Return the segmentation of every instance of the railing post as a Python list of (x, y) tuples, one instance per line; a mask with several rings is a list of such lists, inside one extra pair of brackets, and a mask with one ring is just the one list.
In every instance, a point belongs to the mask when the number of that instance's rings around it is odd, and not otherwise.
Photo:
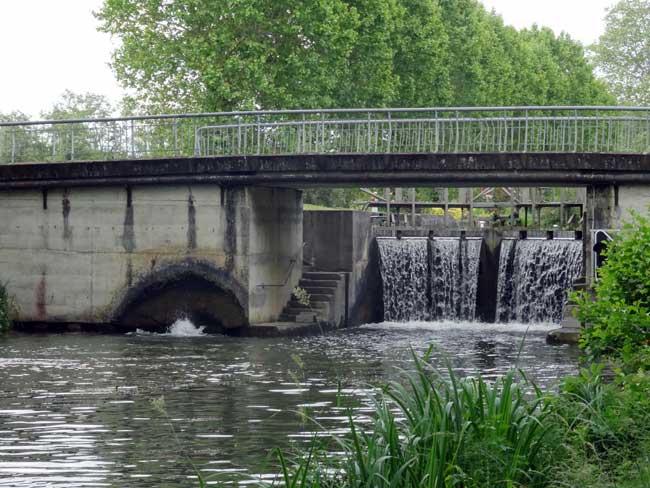
[(325, 113), (321, 113), (321, 150), (320, 152), (321, 154), (325, 152)]
[(257, 127), (257, 155), (261, 155), (261, 126), (260, 115), (257, 115), (256, 119)]
[(15, 144), (16, 146), (15, 135), (15, 129), (16, 128), (12, 127), (11, 136), (12, 134), (12, 139), (11, 158), (11, 162), (14, 163), (15, 161), (15, 155), (16, 149)]
[(436, 111), (434, 112), (435, 130), (435, 149), (434, 153), (438, 153), (439, 151), (439, 127), (438, 112)]
[(75, 130), (74, 132), (74, 127), (71, 126), (70, 133), (71, 131), (71, 152), (70, 150), (71, 157), (70, 161), (74, 161), (75, 157), (75, 141), (74, 136)]
[(578, 112), (576, 108), (574, 111), (574, 153), (577, 153), (578, 145)]
[(368, 133), (367, 136), (367, 146), (368, 144), (367, 150), (369, 154), (371, 151), (371, 114), (372, 113), (368, 112), (367, 117), (368, 121), (367, 126)]
[(134, 126), (134, 122), (133, 118), (130, 122), (131, 140), (131, 157), (135, 159), (135, 135)]
[(459, 125), (459, 112), (457, 111), (455, 112), (456, 120), (456, 130), (455, 147), (455, 151), (453, 152), (458, 153), (459, 151), (459, 140), (460, 136)]
[(392, 134), (392, 126), (391, 113), (389, 110), (388, 115), (388, 140), (387, 151), (385, 152), (389, 153), (391, 152)]
[(196, 119), (194, 122), (194, 155), (198, 157), (199, 156), (201, 155), (200, 131), (200, 129), (196, 124)]
[(178, 121), (175, 117), (173, 120), (173, 127), (174, 147), (174, 155), (178, 157)]
[(650, 153), (650, 111), (646, 113), (646, 141), (647, 139), (645, 154), (646, 154)]
[(237, 155), (241, 155), (241, 115), (238, 115), (237, 118)]
[(529, 117), (528, 109), (526, 109), (525, 112), (525, 125), (524, 144), (524, 148), (523, 152), (525, 153), (528, 152), (528, 140), (529, 120), (528, 121)]

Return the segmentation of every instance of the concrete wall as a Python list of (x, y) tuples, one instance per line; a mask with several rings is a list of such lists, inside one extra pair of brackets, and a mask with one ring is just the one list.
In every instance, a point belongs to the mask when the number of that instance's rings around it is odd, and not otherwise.
[(340, 317), (340, 321), (349, 325), (359, 325), (365, 323), (380, 321), (382, 317), (381, 300), (381, 280), (379, 275), (378, 260), (374, 255), (375, 249), (369, 213), (354, 211), (305, 211), (304, 218), (305, 261), (312, 264), (313, 268), (318, 271), (336, 272), (344, 274), (346, 281), (344, 300), (337, 300), (337, 309), (334, 314)]
[[(15, 297), (19, 310), (18, 321), (105, 323), (115, 321), (135, 302), (140, 303), (146, 294), (155, 294), (170, 282), (199, 278), (223, 292), (240, 305), (246, 318), (252, 323), (276, 319), (299, 278), (299, 268), (287, 274), (293, 258), (300, 264), (302, 241), (302, 200), (300, 191), (262, 188), (224, 188), (214, 185), (152, 185), (129, 188), (104, 187), (40, 190), (19, 190), (0, 192), (0, 279), (8, 284), (8, 290)], [(259, 284), (279, 285), (267, 290), (259, 288)]]
[(650, 203), (650, 185), (637, 184), (635, 185), (593, 185), (587, 188), (586, 220), (585, 253), (585, 261), (586, 275), (590, 281), (593, 275), (592, 264), (592, 257), (594, 242), (592, 242), (592, 230), (603, 229), (619, 229), (625, 221), (630, 219), (630, 210), (641, 214), (648, 215)]

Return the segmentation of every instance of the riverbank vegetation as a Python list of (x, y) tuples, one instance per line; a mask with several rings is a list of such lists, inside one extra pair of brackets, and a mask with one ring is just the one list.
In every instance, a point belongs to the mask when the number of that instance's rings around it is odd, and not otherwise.
[(427, 366), (430, 352), (422, 359), (414, 357), (415, 371), (381, 389), (376, 399), (371, 422), (361, 422), (350, 414), (349, 435), (316, 444), (288, 460), (286, 455), (279, 453), (283, 484), (292, 487), (348, 487), (513, 488), (517, 487), (540, 488), (582, 487), (597, 488), (648, 488), (650, 482), (650, 320), (650, 219), (635, 214), (607, 250), (607, 258), (593, 295), (585, 293), (573, 296), (579, 306), (579, 317), (591, 324), (584, 332), (581, 343), (587, 363), (577, 376), (564, 379), (557, 389), (540, 390), (523, 373), (513, 371), (492, 382), (480, 378), (458, 378), (450, 367), (445, 376)]
[(11, 305), (8, 293), (5, 285), (0, 283), (0, 334), (4, 334), (10, 330), (12, 324), (10, 315), (11, 313)]
[(391, 384), (384, 388), (376, 401), (372, 421), (360, 423), (350, 418), (350, 435), (313, 446), (306, 452), (298, 453), (291, 462), (281, 453), (282, 482), (289, 487), (377, 487), (485, 488), (502, 487), (559, 488), (563, 487), (638, 488), (650, 486), (650, 428), (648, 414), (650, 382), (638, 375), (618, 377), (609, 382), (604, 380), (601, 365), (583, 370), (579, 376), (565, 379), (558, 392), (542, 391), (529, 382), (524, 375), (513, 371), (492, 382), (479, 378), (459, 378), (450, 370), (447, 380), (426, 366), (426, 359), (415, 359), (417, 372), (405, 375), (404, 381)]

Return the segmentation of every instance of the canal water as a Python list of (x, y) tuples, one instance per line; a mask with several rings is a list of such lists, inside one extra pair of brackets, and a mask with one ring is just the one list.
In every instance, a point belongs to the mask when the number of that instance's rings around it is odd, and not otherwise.
[(345, 433), (349, 407), (363, 421), (367, 419), (373, 386), (399, 377), (398, 368), (412, 369), (411, 350), (421, 355), (432, 343), (435, 347), (433, 362), (444, 368), (445, 355), (460, 374), (492, 377), (518, 365), (541, 385), (553, 387), (561, 376), (575, 372), (579, 353), (574, 347), (545, 345), (545, 334), (552, 326), (502, 325), (455, 322), (370, 325), (320, 336), (290, 339), (253, 339), (203, 335), (189, 323), (180, 322), (169, 335), (136, 334), (121, 336), (77, 335), (18, 335), (0, 339), (0, 487), (134, 487), (197, 486), (192, 464), (216, 485), (246, 486), (276, 474), (274, 447), (289, 450), (309, 442), (315, 434)]

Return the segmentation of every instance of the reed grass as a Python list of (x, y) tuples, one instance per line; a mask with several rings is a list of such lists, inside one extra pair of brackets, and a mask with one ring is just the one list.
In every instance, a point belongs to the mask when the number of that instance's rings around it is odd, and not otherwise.
[[(416, 371), (403, 374), (402, 381), (392, 382), (383, 389), (375, 400), (375, 412), (372, 427), (366, 431), (349, 416), (349, 436), (334, 437), (330, 446), (311, 447), (308, 453), (290, 462), (280, 452), (279, 457), (282, 470), (282, 483), (292, 488), (314, 487), (374, 488), (421, 487), (425, 488), (468, 487), (485, 486), (511, 488), (526, 486), (531, 488), (546, 486), (548, 467), (560, 448), (553, 439), (558, 435), (554, 430), (556, 423), (549, 419), (553, 413), (552, 402), (521, 373), (512, 371), (490, 383), (482, 378), (459, 378), (449, 366), (446, 379), (426, 364), (432, 349), (422, 359), (413, 355)], [(326, 450), (336, 450), (342, 454), (334, 456), (327, 455)]]

